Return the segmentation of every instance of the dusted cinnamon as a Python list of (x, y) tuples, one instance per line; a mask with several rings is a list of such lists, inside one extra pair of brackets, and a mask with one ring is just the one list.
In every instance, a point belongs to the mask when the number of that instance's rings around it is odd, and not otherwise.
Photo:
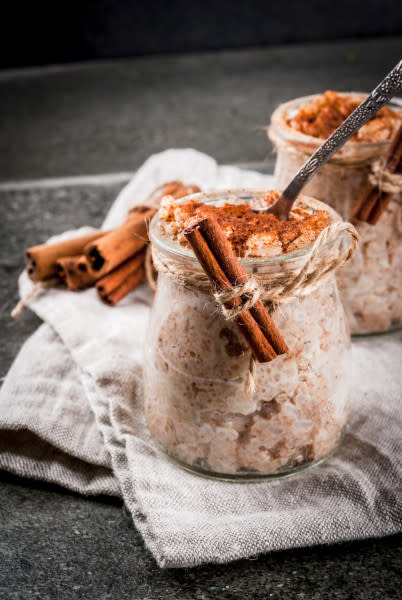
[(148, 243), (148, 230), (149, 222), (157, 210), (151, 209), (145, 207), (136, 207), (136, 211), (131, 214), (125, 223), (111, 232), (100, 240), (89, 244), (85, 249), (85, 254), (90, 264), (93, 271), (98, 273), (99, 277), (101, 277), (140, 251)]
[[(287, 119), (287, 124), (294, 129), (304, 134), (322, 139), (328, 138), (360, 104), (363, 99), (358, 99), (354, 96), (339, 94), (334, 91), (327, 91), (310, 102), (301, 107), (295, 115)], [(355, 142), (373, 143), (389, 140), (398, 124), (398, 112), (384, 106), (371, 119), (352, 136), (351, 140)]]
[[(182, 238), (182, 232), (193, 224), (204, 218), (211, 216), (215, 217), (226, 236), (234, 252), (238, 257), (251, 256), (265, 256), (260, 253), (261, 248), (270, 255), (279, 255), (298, 250), (313, 243), (320, 233), (329, 223), (329, 216), (326, 211), (318, 210), (312, 214), (301, 205), (294, 208), (291, 213), (288, 221), (281, 221), (273, 215), (266, 213), (255, 213), (248, 204), (228, 203), (218, 206), (191, 200), (182, 205), (166, 201), (162, 206), (160, 212), (161, 225), (167, 224), (166, 231), (171, 237), (175, 237), (184, 242)], [(264, 199), (267, 205), (272, 204), (280, 195), (275, 191), (268, 191)]]
[(40, 281), (49, 279), (58, 276), (57, 263), (58, 259), (69, 256), (69, 257), (83, 254), (84, 248), (90, 243), (106, 235), (108, 232), (97, 231), (87, 235), (55, 243), (47, 244), (49, 243), (42, 244), (29, 248), (25, 252), (27, 273), (31, 280), (36, 281)]
[[(218, 261), (209, 245), (203, 236), (200, 229), (200, 224), (198, 224), (185, 231), (185, 235), (203, 269), (215, 287), (219, 291), (230, 291), (233, 287)], [(234, 318), (234, 320), (248, 343), (254, 355), (259, 362), (268, 362), (272, 360), (276, 357), (276, 353), (268, 341), (264, 336), (258, 325), (248, 310), (244, 310)], [(224, 305), (230, 309), (240, 306), (242, 302), (240, 298), (235, 298)], [(208, 222), (204, 228), (207, 228)]]
[(69, 256), (58, 259), (56, 266), (59, 277), (66, 285), (69, 290), (73, 291), (86, 288), (92, 286), (98, 278), (98, 277), (89, 270), (87, 261), (85, 255), (79, 256)]

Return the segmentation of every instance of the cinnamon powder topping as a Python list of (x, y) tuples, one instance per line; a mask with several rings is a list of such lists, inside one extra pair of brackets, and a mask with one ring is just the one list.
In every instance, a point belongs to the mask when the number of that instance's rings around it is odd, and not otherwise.
[[(265, 213), (254, 213), (249, 204), (239, 203), (227, 203), (217, 206), (191, 200), (185, 204), (177, 204), (165, 198), (162, 203), (160, 214), (161, 223), (165, 233), (177, 240), (184, 245), (188, 245), (183, 235), (183, 231), (208, 216), (214, 216), (231, 244), (233, 250), (238, 257), (267, 257), (280, 255), (299, 250), (312, 244), (316, 239), (321, 231), (329, 224), (330, 216), (323, 210), (312, 211), (310, 207), (299, 205), (292, 210), (288, 221), (280, 221), (273, 215)], [(269, 191), (264, 199), (267, 205), (272, 204), (279, 196), (278, 192)]]
[[(287, 124), (294, 129), (307, 135), (324, 139), (328, 138), (358, 106), (362, 102), (350, 96), (341, 95), (334, 91), (327, 91), (311, 102), (301, 107), (295, 116), (287, 119)], [(394, 111), (388, 107), (384, 107), (362, 127), (358, 131), (351, 139), (352, 141), (369, 143), (387, 141), (391, 138), (402, 116), (402, 111)]]

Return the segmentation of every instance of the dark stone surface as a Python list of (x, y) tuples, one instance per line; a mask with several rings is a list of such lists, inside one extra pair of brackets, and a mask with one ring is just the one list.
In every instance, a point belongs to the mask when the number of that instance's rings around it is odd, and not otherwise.
[(57, 600), (61, 599), (106, 600), (214, 600), (269, 600), (397, 600), (400, 591), (401, 537), (395, 536), (380, 540), (372, 540), (274, 553), (225, 565), (207, 565), (199, 568), (160, 570), (144, 546), (142, 540), (120, 502), (108, 499), (86, 499), (49, 485), (19, 480), (1, 472), (0, 503), (2, 515), (0, 550), (0, 598), (10, 600)]
[[(376, 600), (395, 600), (400, 592), (401, 536), (275, 553), (226, 565), (212, 565), (183, 570), (159, 570), (120, 502), (103, 498), (84, 498), (48, 484), (20, 479), (2, 471), (0, 477), (0, 600), (60, 599), (201, 600), (217, 599)], [(132, 168), (154, 149), (152, 136), (148, 136), (146, 115), (152, 115), (152, 105), (157, 120), (169, 112), (169, 104), (157, 103), (151, 93), (142, 125), (137, 123), (143, 144), (134, 160), (127, 162), (127, 132), (119, 124), (119, 111), (109, 116), (109, 143), (117, 151), (103, 156), (95, 121), (106, 116), (106, 103), (96, 112), (96, 99), (90, 92), (103, 68), (112, 74), (111, 66), (95, 68), (70, 81), (71, 95), (80, 95), (82, 112), (70, 113), (66, 125), (56, 118), (64, 118), (62, 94), (54, 98), (53, 114), (44, 102), (41, 112), (37, 88), (43, 85), (49, 92), (53, 75), (18, 78), (2, 85), (9, 95), (6, 103), (10, 121), (7, 126), (8, 142), (13, 141), (12, 124), (21, 137), (26, 126), (24, 141), (15, 136), (13, 177), (30, 177), (101, 169)], [(0, 375), (4, 376), (23, 342), (40, 321), (27, 309), (16, 322), (8, 315), (16, 300), (16, 278), (23, 265), (22, 249), (66, 229), (86, 224), (99, 225), (121, 184), (100, 185), (29, 186), (25, 189), (6, 189), (0, 186), (0, 271), (2, 279), (0, 290)], [(227, 162), (235, 155), (239, 159), (254, 160), (261, 156), (252, 143), (243, 146), (244, 128), (235, 126), (230, 131), (205, 134), (203, 124), (193, 116), (186, 121), (194, 97), (190, 95), (181, 121), (179, 110), (174, 114), (181, 132), (170, 130), (173, 136), (186, 136), (210, 140), (219, 157)], [(260, 64), (261, 73), (275, 88), (270, 89), (276, 100), (314, 90), (314, 74), (307, 69), (307, 63), (314, 64), (321, 81), (327, 76), (315, 52), (305, 62), (304, 76), (296, 71), (281, 74), (275, 58), (276, 81), (265, 73), (265, 58)], [(247, 91), (251, 100), (247, 106), (246, 91), (236, 100), (249, 115), (246, 123), (254, 121), (270, 104), (257, 97), (268, 84), (253, 88), (250, 79)], [(218, 86), (211, 111), (228, 99), (224, 89), (233, 90), (240, 77), (236, 60), (230, 68), (228, 55), (225, 69), (221, 73), (225, 81)], [(366, 87), (370, 78), (379, 78), (374, 69), (362, 78), (362, 85), (353, 85), (348, 65), (344, 63), (337, 80), (342, 87)], [(34, 110), (30, 117), (23, 114), (24, 94), (33, 97)], [(390, 42), (382, 46), (384, 67), (397, 47)], [(339, 59), (347, 51), (345, 46), (332, 60), (332, 76)], [(127, 73), (130, 63), (117, 63), (113, 70)], [(64, 140), (57, 153), (51, 153), (56, 139)], [(38, 135), (46, 124), (48, 138)], [(11, 97), (18, 91), (14, 113)], [(87, 154), (89, 142), (96, 156)], [(194, 100), (195, 114), (202, 109)], [(250, 129), (250, 139), (256, 140), (255, 132)], [(217, 116), (211, 122), (211, 128), (219, 122)], [(73, 146), (82, 137), (82, 146)], [(67, 73), (54, 76), (63, 80)], [(165, 68), (173, 63), (161, 61)], [(368, 67), (360, 65), (361, 73)]]
[(268, 123), (271, 112), (277, 104), (292, 97), (331, 89), (348, 90), (371, 90), (401, 57), (401, 37), (395, 38), (331, 43), (164, 57), (153, 57), (91, 65), (80, 65), (45, 71), (34, 70), (22, 76), (4, 73), (0, 77), (0, 180), (135, 170), (150, 154), (172, 147), (193, 147), (211, 154), (221, 162), (266, 161), (272, 169), (273, 157), (263, 127)]

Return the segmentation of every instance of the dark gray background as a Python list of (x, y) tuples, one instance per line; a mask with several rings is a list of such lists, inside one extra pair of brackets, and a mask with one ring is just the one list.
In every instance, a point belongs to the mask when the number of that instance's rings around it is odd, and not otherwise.
[(61, 0), (57, 2), (35, 2), (31, 0), (7, 1), (2, 4), (0, 32), (0, 67), (12, 67), (39, 64), (49, 64), (98, 58), (125, 57), (161, 53), (198, 51), (312, 41), (317, 41), (402, 34), (402, 2), (398, 0), (139, 0)]

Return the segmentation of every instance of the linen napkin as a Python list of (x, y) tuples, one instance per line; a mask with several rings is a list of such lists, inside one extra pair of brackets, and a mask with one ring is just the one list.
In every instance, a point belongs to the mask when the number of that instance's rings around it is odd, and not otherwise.
[[(184, 471), (166, 459), (153, 443), (146, 428), (142, 408), (141, 364), (147, 324), (152, 298), (144, 284), (113, 308), (100, 304), (93, 289), (75, 293), (52, 289), (35, 296), (29, 305), (45, 322), (26, 343), (12, 366), (0, 392), (0, 467), (21, 475), (52, 481), (85, 494), (121, 494), (145, 542), (161, 567), (187, 567), (209, 562), (225, 562), (274, 550), (391, 534), (402, 530), (402, 467), (400, 459), (402, 449), (400, 395), (402, 380), (400, 365), (401, 334), (374, 337), (352, 344), (351, 414), (343, 443), (332, 457), (312, 470), (288, 479), (252, 484), (228, 483), (205, 479)], [(192, 149), (166, 151), (149, 159), (120, 194), (105, 220), (104, 229), (119, 225), (132, 205), (141, 204), (156, 186), (173, 179), (199, 184), (202, 188), (269, 187), (273, 179), (257, 173), (217, 165), (213, 159)], [(33, 285), (23, 273), (19, 280), (21, 296), (26, 296)]]

